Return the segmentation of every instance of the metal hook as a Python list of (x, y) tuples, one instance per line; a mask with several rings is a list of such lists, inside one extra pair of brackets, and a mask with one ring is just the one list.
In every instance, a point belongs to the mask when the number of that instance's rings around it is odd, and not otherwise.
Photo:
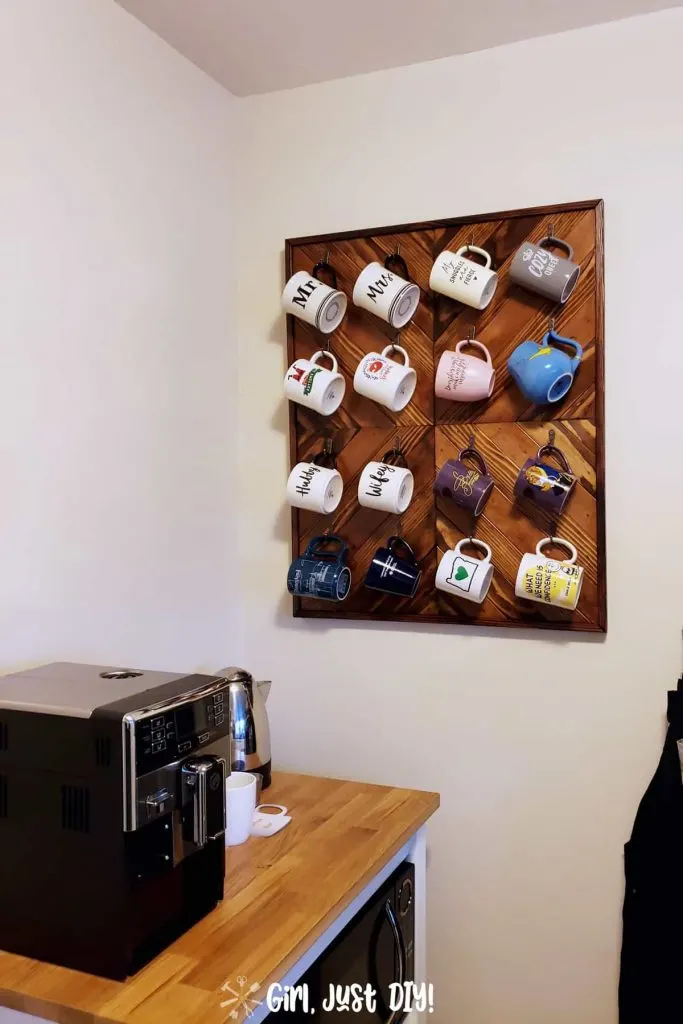
[(397, 434), (395, 447), (397, 452), (403, 454), (402, 443), (400, 432)]
[(476, 329), (474, 325), (470, 325), (467, 332), (467, 338), (469, 341), (473, 341), (475, 337)]
[(549, 431), (549, 435), (548, 442), (549, 446), (554, 447), (555, 445), (555, 441), (556, 433), (554, 429), (550, 427)]
[(468, 243), (468, 247), (471, 248), (474, 246), (474, 234), (473, 230), (470, 234), (470, 239)]
[(400, 256), (400, 247), (401, 249), (400, 243), (396, 243), (394, 255), (396, 256)]
[(324, 260), (323, 262), (327, 264), (329, 264), (330, 254), (330, 252), (329, 248), (325, 250)]
[(549, 331), (554, 332), (556, 327), (556, 321), (554, 316), (550, 316), (549, 319)]
[(390, 348), (391, 352), (396, 351), (400, 346), (401, 331), (397, 331), (394, 339), (392, 340)]
[(328, 334), (326, 336), (326, 340), (325, 351), (327, 354), (331, 354), (331, 336), (332, 335)]
[(471, 433), (468, 440), (468, 448), (473, 449), (475, 445), (475, 434)]
[(332, 455), (333, 451), (333, 443), (332, 438), (326, 437), (324, 441), (323, 451), (325, 455)]
[(554, 228), (555, 226), (553, 222), (548, 223), (548, 237), (554, 237)]

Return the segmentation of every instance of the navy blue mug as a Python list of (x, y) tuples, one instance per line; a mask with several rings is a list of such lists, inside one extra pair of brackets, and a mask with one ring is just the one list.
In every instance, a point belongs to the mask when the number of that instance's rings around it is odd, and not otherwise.
[(365, 579), (365, 586), (371, 589), (398, 596), (412, 597), (416, 593), (422, 574), (415, 555), (409, 544), (399, 536), (393, 536), (388, 539), (386, 546), (378, 549), (374, 554)]
[[(339, 537), (335, 535), (315, 537), (309, 544), (304, 554), (294, 559), (288, 571), (287, 586), (289, 593), (294, 595), (338, 602), (343, 601), (348, 595), (351, 584), (351, 573), (346, 564), (348, 545)], [(331, 544), (335, 550), (326, 550)]]

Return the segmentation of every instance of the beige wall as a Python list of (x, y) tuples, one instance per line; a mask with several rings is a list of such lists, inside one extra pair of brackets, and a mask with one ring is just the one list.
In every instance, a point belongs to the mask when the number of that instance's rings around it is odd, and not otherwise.
[(233, 482), (236, 390), (232, 234), (235, 100), (110, 0), (13, 0), (0, 8), (0, 672), (56, 658), (179, 669), (210, 667), (240, 659), (239, 612), (234, 596), (237, 549)]
[[(430, 961), (440, 1024), (606, 1024), (614, 1020), (622, 879), (622, 847), (661, 742), (666, 690), (681, 667), (681, 549), (678, 540), (682, 483), (680, 273), (682, 248), (680, 99), (683, 92), (683, 9), (476, 54), (245, 100), (241, 107), (247, 147), (241, 193), (243, 221), (239, 271), (241, 464), (247, 662), (275, 679), (271, 700), (275, 763), (294, 768), (441, 790), (442, 808), (430, 830)], [(610, 632), (606, 640), (520, 632), (293, 621), (285, 592), (289, 518), (282, 503), (287, 470), (287, 416), (280, 385), (285, 363), (285, 325), (277, 304), (283, 271), (283, 239), (290, 236), (603, 196), (606, 202), (608, 559)]]

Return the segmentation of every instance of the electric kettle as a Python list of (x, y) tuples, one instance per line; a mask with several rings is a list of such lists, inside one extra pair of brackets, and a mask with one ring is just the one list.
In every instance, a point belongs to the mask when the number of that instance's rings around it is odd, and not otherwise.
[(231, 770), (259, 773), (262, 778), (262, 788), (267, 788), (271, 781), (271, 765), (270, 732), (266, 704), (271, 685), (270, 681), (254, 681), (250, 673), (238, 667), (231, 667), (220, 670), (218, 674), (226, 679), (228, 686)]

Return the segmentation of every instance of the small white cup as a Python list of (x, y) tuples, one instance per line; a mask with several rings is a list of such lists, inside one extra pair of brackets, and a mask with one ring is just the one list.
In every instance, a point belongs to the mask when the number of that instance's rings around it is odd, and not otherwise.
[[(480, 604), (486, 599), (492, 580), (494, 571), (492, 563), (492, 549), (484, 542), (476, 538), (466, 538), (458, 543), (455, 548), (446, 552), (439, 563), (436, 578), (436, 588), (456, 596)], [(462, 555), (462, 548), (465, 544), (476, 547), (484, 552), (484, 558), (480, 560)]]
[(311, 274), (304, 271), (297, 272), (287, 282), (282, 293), (281, 302), (283, 310), (310, 324), (318, 330), (326, 334), (332, 333), (340, 324), (345, 314), (347, 306), (347, 297), (343, 292), (317, 279), (316, 275), (317, 265)]
[(354, 304), (376, 315), (396, 329), (402, 328), (412, 319), (419, 304), (420, 292), (417, 285), (405, 279), (378, 262), (372, 262), (365, 267), (356, 280), (353, 292), (353, 300)]
[(232, 846), (240, 845), (248, 839), (250, 834), (256, 806), (257, 781), (253, 774), (246, 772), (232, 772), (226, 780), (226, 821), (225, 846)]
[(291, 472), (287, 484), (287, 500), (290, 506), (325, 514), (333, 512), (339, 505), (343, 492), (343, 480), (336, 468), (328, 468), (313, 462), (302, 462), (297, 464)]
[[(326, 416), (333, 414), (341, 404), (345, 391), (345, 380), (338, 370), (337, 360), (331, 353), (320, 350), (314, 353), (310, 359), (297, 359), (289, 368), (284, 380), (285, 395), (290, 400), (310, 408)], [(324, 356), (332, 362), (332, 369), (328, 370), (318, 364)]]
[(401, 515), (408, 507), (413, 496), (414, 484), (413, 473), (407, 468), (386, 463), (374, 461), (367, 464), (363, 470), (358, 484), (358, 502), (362, 506)]
[[(466, 245), (459, 248), (455, 253), (448, 250), (442, 251), (433, 265), (430, 276), (430, 286), (432, 290), (479, 310), (486, 308), (492, 299), (497, 287), (498, 274), (490, 269), (492, 261), (490, 254), (482, 248), (472, 245)], [(473, 252), (485, 257), (485, 266), (465, 257), (465, 252)]]
[[(396, 412), (400, 411), (408, 405), (415, 391), (417, 380), (416, 371), (411, 368), (407, 351), (399, 345), (389, 345), (380, 353), (372, 352), (363, 357), (359, 363), (354, 376), (354, 391)], [(403, 365), (389, 358), (392, 351), (400, 353), (404, 360)]]

